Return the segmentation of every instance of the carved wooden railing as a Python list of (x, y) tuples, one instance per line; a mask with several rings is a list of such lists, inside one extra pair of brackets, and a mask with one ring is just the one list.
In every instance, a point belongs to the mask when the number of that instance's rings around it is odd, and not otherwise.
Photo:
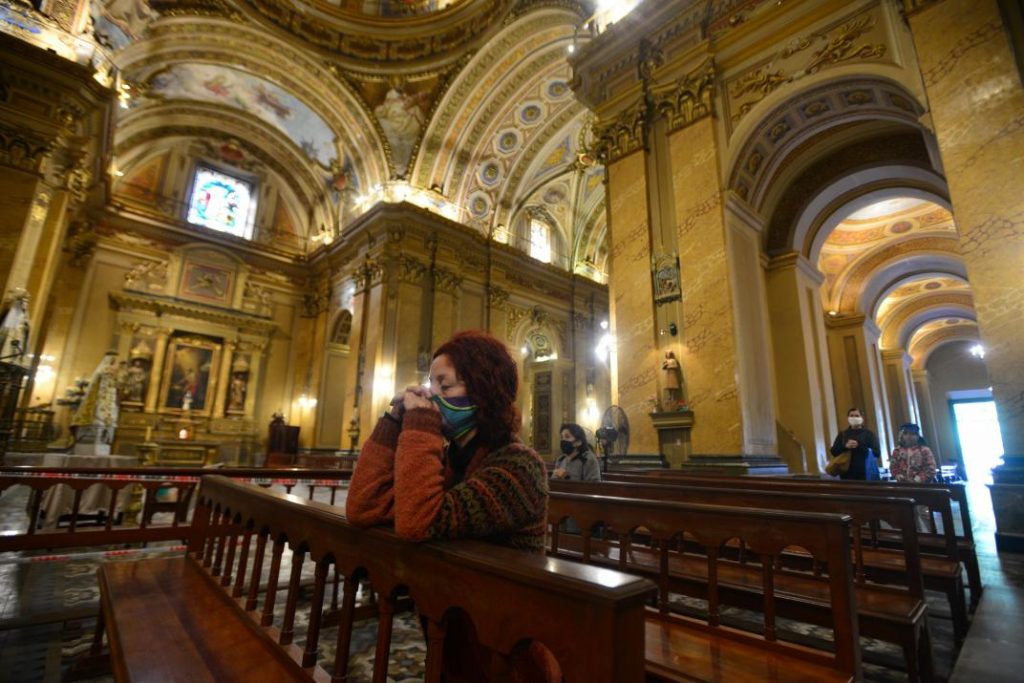
[[(315, 678), (326, 675), (318, 665), (321, 621), (331, 573), (336, 602), (339, 576), (342, 594), (333, 681), (346, 680), (358, 583), (369, 580), (378, 596), (380, 624), (376, 641), (374, 681), (385, 681), (393, 618), (400, 597), (410, 596), (425, 624), (427, 646), (426, 681), (440, 681), (447, 618), (460, 611), (472, 621), (481, 645), (509, 655), (526, 641), (537, 640), (553, 652), (567, 681), (642, 681), (644, 674), (644, 603), (656, 590), (649, 580), (474, 541), (459, 541), (418, 544), (403, 541), (386, 528), (362, 530), (350, 526), (337, 509), (318, 502), (298, 500), (219, 477), (208, 477), (200, 488), (189, 555), (202, 565), (258, 626), (283, 646), (287, 654)], [(315, 572), (307, 633), (301, 646), (295, 643), (294, 625), (303, 564), (312, 561)], [(275, 605), (283, 591), (286, 606), (279, 622), (275, 617)], [(260, 606), (261, 577), (268, 561), (271, 566)], [(291, 549), (291, 568), (282, 567), (285, 547)]]
[[(122, 468), (118, 469), (86, 468), (0, 467), (0, 495), (17, 485), (31, 488), (22, 532), (0, 534), (0, 552), (78, 547), (187, 539), (189, 531), (188, 515), (195, 489), (201, 479), (214, 474), (263, 486), (280, 485), (289, 493), (301, 491), (312, 499), (318, 489), (327, 488), (333, 504), (338, 490), (347, 484), (352, 472), (335, 470), (281, 469), (270, 471), (260, 468), (230, 468), (214, 469), (175, 467)], [(43, 501), (47, 492), (57, 486), (68, 487), (73, 493), (70, 515), (62, 516), (67, 525), (50, 529), (40, 529)], [(92, 486), (102, 487), (110, 499), (105, 504), (99, 526), (86, 526), (87, 522), (97, 523), (97, 517), (81, 509), (83, 497)], [(161, 502), (157, 497), (158, 490), (176, 490), (173, 502)], [(170, 521), (154, 523), (154, 513), (172, 512)]]

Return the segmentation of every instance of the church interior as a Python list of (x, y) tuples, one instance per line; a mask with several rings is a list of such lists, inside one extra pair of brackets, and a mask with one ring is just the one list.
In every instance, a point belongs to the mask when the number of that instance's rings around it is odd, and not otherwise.
[[(0, 640), (1, 680), (111, 680), (92, 636), (116, 615), (96, 584), (96, 570), (116, 547), (145, 555), (193, 555), (195, 539), (176, 530), (209, 506), (214, 530), (235, 489), (195, 487), (208, 471), (339, 506), (361, 449), (399, 390), (427, 383), (434, 350), (459, 330), (482, 329), (504, 342), (519, 366), (520, 439), (551, 466), (566, 422), (580, 424), (618, 487), (655, 468), (704, 504), (697, 481), (758, 481), (777, 495), (868, 495), (826, 478), (834, 440), (855, 408), (875, 435), (883, 475), (906, 424), (916, 424), (937, 465), (929, 486), (878, 482), (877, 496), (911, 496), (930, 521), (911, 534), (922, 548), (944, 535), (956, 575), (949, 589), (925, 561), (909, 642), (855, 610), (852, 654), (830, 635), (828, 670), (843, 680), (1013, 680), (1024, 598), (1024, 240), (1024, 4), (1006, 0), (0, 0), (0, 586)], [(402, 614), (391, 628), (350, 632), (365, 651), (351, 680), (379, 680), (381, 632), (391, 640), (390, 680), (434, 680), (432, 601), (415, 598), (424, 631), (399, 594), (379, 603)], [(287, 607), (268, 600), (264, 626), (283, 608), (282, 648), (298, 603), (315, 603), (304, 629), (317, 634), (326, 583), (312, 543), (285, 549), (293, 569)], [(683, 680), (665, 663), (652, 664), (650, 602), (646, 630), (613, 642), (608, 680)], [(868, 592), (883, 573), (863, 581), (860, 506), (840, 511), (810, 500), (800, 509), (851, 513), (854, 592)], [(776, 644), (774, 616), (814, 621), (779, 597), (766, 609), (763, 634), (778, 667), (796, 654)], [(377, 594), (340, 569), (347, 550), (333, 551), (333, 627), (346, 622), (338, 593)], [(239, 598), (254, 526), (230, 544)], [(552, 485), (552, 507), (589, 517), (575, 489)], [(318, 666), (316, 643), (298, 656), (307, 674)], [(717, 589), (701, 603), (718, 629)], [(588, 666), (565, 655), (566, 681)], [(771, 507), (735, 493), (740, 510)], [(256, 564), (251, 599), (267, 591)], [(630, 570), (617, 545), (611, 569)], [(920, 565), (908, 549), (902, 576)], [(133, 678), (114, 661), (113, 681)], [(388, 540), (381, 553), (410, 553)]]

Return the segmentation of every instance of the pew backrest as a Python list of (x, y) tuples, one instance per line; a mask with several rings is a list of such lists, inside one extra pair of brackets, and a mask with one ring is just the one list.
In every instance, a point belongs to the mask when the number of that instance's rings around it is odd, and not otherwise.
[[(907, 498), (856, 496), (842, 494), (800, 493), (689, 486), (677, 484), (634, 482), (581, 482), (560, 480), (551, 482), (551, 491), (558, 492), (624, 497), (678, 502), (838, 514), (850, 516), (852, 528), (859, 530), (861, 526), (880, 521), (887, 523), (900, 533), (906, 569), (906, 586), (911, 595), (923, 599), (923, 583), (917, 536), (914, 525), (914, 500)], [(864, 584), (867, 574), (864, 565), (862, 537), (860, 533), (852, 533), (855, 579), (858, 584)]]
[(860, 669), (858, 632), (851, 566), (850, 516), (844, 515), (743, 508), (553, 491), (550, 495), (548, 520), (551, 531), (551, 553), (559, 553), (559, 525), (571, 516), (582, 531), (582, 557), (584, 562), (593, 561), (593, 530), (603, 525), (603, 533), (619, 541), (619, 570), (628, 570), (632, 532), (642, 528), (659, 555), (659, 605), (665, 614), (668, 610), (670, 552), (676, 539), (687, 537), (704, 547), (707, 565), (708, 625), (720, 626), (718, 591), (718, 550), (729, 540), (738, 539), (760, 559), (762, 578), (764, 638), (770, 642), (776, 640), (774, 577), (781, 555), (787, 548), (798, 546), (827, 566), (832, 625), (836, 648), (829, 664), (856, 676)]
[[(266, 629), (276, 629), (282, 644), (291, 644), (303, 565), (308, 560), (316, 569), (305, 645), (297, 656), (304, 668), (317, 666), (321, 613), (330, 573), (344, 578), (335, 671), (346, 671), (358, 583), (367, 579), (378, 595), (379, 621), (376, 664), (386, 666), (390, 644), (391, 621), (399, 596), (408, 594), (427, 625), (427, 680), (439, 681), (445, 622), (454, 610), (464, 612), (473, 623), (480, 644), (508, 655), (524, 640), (537, 639), (552, 651), (568, 681), (640, 681), (644, 674), (644, 604), (656, 591), (652, 583), (646, 579), (474, 541), (456, 541), (417, 544), (401, 540), (387, 528), (360, 529), (350, 526), (337, 508), (313, 501), (305, 501), (213, 476), (201, 482), (188, 555), (203, 566)], [(281, 587), (286, 594), (285, 610), (278, 628), (274, 608)], [(262, 571), (269, 554), (270, 570), (262, 605), (258, 610)], [(291, 550), (291, 568), (282, 568), (285, 547)]]
[[(860, 496), (894, 496), (913, 499), (915, 504), (927, 507), (930, 512), (931, 533), (936, 534), (942, 539), (944, 555), (951, 560), (956, 560), (958, 556), (956, 531), (953, 522), (951, 502), (954, 496), (948, 487), (918, 486), (877, 482), (863, 482), (811, 480), (778, 477), (693, 475), (675, 470), (649, 470), (641, 473), (609, 473), (607, 481), (640, 483), (656, 481), (691, 486), (731, 489), (742, 489), (798, 493), (821, 493), (824, 487), (831, 491)], [(941, 532), (934, 525), (933, 514), (938, 514), (942, 523)]]

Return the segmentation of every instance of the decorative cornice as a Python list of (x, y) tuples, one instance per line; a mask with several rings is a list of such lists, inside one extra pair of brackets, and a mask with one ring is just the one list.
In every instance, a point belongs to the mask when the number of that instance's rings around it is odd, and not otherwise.
[(174, 315), (199, 319), (245, 331), (249, 331), (268, 335), (278, 328), (274, 322), (256, 316), (193, 303), (186, 303), (178, 300), (139, 294), (109, 293), (109, 299), (115, 310), (138, 310), (151, 312), (159, 316)]
[(593, 128), (594, 145), (593, 152), (600, 163), (607, 165), (632, 153), (643, 148), (646, 128), (644, 115), (645, 107), (643, 101), (637, 101), (634, 105), (622, 111), (611, 121), (598, 121), (594, 123)]
[(0, 165), (5, 166), (32, 173), (42, 173), (42, 166), (53, 149), (54, 139), (26, 128), (14, 128), (0, 123)]
[(713, 61), (709, 58), (692, 72), (677, 81), (670, 90), (660, 93), (654, 88), (654, 107), (657, 114), (665, 118), (670, 132), (675, 131), (711, 114), (712, 110), (712, 100), (715, 88), (715, 69)]
[(403, 254), (399, 256), (399, 281), (411, 284), (421, 284), (427, 271), (427, 266), (418, 260), (408, 255)]
[(463, 280), (462, 276), (452, 271), (442, 268), (435, 267), (433, 273), (435, 289), (447, 293), (455, 293), (461, 288)]

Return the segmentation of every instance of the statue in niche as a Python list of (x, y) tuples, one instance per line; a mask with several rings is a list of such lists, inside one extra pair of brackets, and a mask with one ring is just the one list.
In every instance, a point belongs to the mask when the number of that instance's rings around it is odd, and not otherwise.
[(671, 411), (681, 409), (683, 405), (682, 398), (682, 377), (680, 363), (675, 357), (673, 351), (666, 351), (661, 367), (663, 376), (663, 385), (665, 393), (665, 410)]
[(149, 366), (152, 356), (152, 352), (146, 341), (141, 341), (130, 351), (130, 363), (127, 369), (122, 397), (124, 402), (140, 404), (144, 402), (148, 384)]
[(28, 302), (30, 297), (27, 291), (19, 287), (12, 290), (6, 300), (0, 319), (0, 362), (15, 364), (27, 367), (29, 363), (28, 351), (29, 325)]
[(244, 412), (246, 399), (249, 370), (249, 364), (244, 356), (239, 356), (232, 364), (232, 377), (229, 388), (227, 411), (240, 413)]
[(182, 398), (182, 404), (181, 408), (183, 412), (188, 412), (192, 409), (193, 398), (192, 391), (186, 390)]
[(245, 400), (247, 388), (247, 379), (245, 373), (234, 373), (230, 386), (230, 393), (229, 404), (227, 410), (240, 412), (244, 411)]
[(76, 442), (86, 442), (107, 445), (112, 444), (119, 417), (118, 390), (118, 366), (115, 351), (108, 351), (100, 362), (93, 374), (80, 404), (71, 421), (71, 425), (75, 430)]

